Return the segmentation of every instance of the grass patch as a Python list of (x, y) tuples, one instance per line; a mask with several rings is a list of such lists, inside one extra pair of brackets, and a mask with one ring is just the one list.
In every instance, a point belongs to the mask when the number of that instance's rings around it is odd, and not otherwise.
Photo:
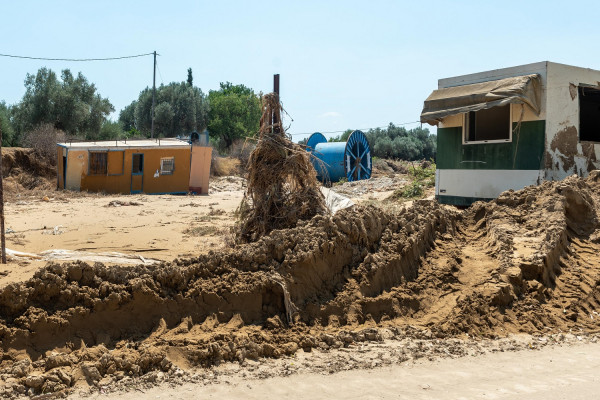
[(414, 199), (421, 198), (425, 192), (427, 188), (433, 187), (435, 184), (435, 178), (436, 164), (433, 162), (424, 161), (417, 165), (412, 164), (408, 169), (408, 174), (412, 179), (410, 183), (401, 188), (394, 191), (386, 200), (395, 201), (402, 199)]

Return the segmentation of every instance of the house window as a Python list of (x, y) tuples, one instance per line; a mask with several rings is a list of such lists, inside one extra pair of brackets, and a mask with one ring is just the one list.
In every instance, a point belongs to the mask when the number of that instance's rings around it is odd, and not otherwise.
[(579, 112), (580, 122), (579, 137), (580, 141), (585, 141), (600, 142), (600, 90), (595, 88), (581, 86), (578, 88), (579, 100)]
[(107, 166), (108, 152), (104, 151), (94, 151), (89, 153), (89, 175), (107, 175)]
[(174, 157), (169, 157), (167, 158), (161, 158), (161, 165), (160, 174), (163, 175), (169, 175), (173, 174), (174, 168)]
[(465, 113), (464, 128), (464, 139), (465, 143), (480, 142), (492, 142), (505, 141), (507, 142), (511, 140), (512, 127), (511, 120), (511, 109), (509, 104), (505, 106), (499, 106), (472, 112)]

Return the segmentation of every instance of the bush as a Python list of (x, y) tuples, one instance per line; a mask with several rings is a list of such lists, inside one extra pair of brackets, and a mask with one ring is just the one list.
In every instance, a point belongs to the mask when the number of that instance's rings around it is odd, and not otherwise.
[(56, 165), (56, 143), (63, 142), (66, 140), (66, 136), (64, 132), (55, 128), (53, 124), (47, 123), (39, 125), (32, 130), (25, 133), (22, 142), (22, 146), (33, 148), (36, 153), (51, 163), (52, 165)]
[(403, 188), (401, 192), (402, 197), (407, 198), (414, 198), (422, 196), (424, 191), (423, 186), (420, 181), (416, 180), (415, 180)]
[(235, 158), (227, 157), (218, 157), (213, 150), (213, 157), (211, 163), (211, 175), (216, 177), (225, 176), (238, 175), (240, 168), (240, 160)]

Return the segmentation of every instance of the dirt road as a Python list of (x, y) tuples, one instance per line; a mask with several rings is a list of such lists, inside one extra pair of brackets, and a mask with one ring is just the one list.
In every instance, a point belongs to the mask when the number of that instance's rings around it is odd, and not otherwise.
[[(151, 259), (170, 261), (178, 257), (190, 257), (223, 247), (223, 235), (233, 223), (233, 213), (238, 205), (243, 193), (240, 189), (232, 191), (223, 191), (207, 196), (92, 195), (71, 198), (61, 192), (50, 197), (28, 198), (10, 203), (6, 205), (7, 248), (22, 252), (38, 254), (58, 249), (95, 254), (109, 252), (114, 252)], [(36, 270), (45, 265), (47, 260), (24, 259), (11, 261), (6, 267), (0, 268), (0, 287), (8, 283), (22, 281), (31, 277)], [(108, 264), (112, 262), (101, 260)]]
[[(211, 385), (189, 384), (174, 387), (164, 384), (143, 392), (136, 391), (106, 395), (96, 394), (86, 398), (129, 400), (142, 398), (161, 399), (276, 399), (288, 398), (301, 399), (469, 399), (571, 399), (594, 399), (600, 392), (600, 342), (558, 347), (548, 347), (538, 350), (493, 353), (472, 357), (419, 362), (369, 370), (344, 371), (330, 375), (309, 373), (261, 380), (250, 380), (238, 376), (228, 377), (228, 383), (223, 382)], [(76, 399), (84, 398), (76, 394), (69, 398)]]

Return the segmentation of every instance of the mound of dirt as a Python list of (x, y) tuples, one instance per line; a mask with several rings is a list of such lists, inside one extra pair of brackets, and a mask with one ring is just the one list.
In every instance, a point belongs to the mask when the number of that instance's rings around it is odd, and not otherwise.
[(36, 152), (34, 149), (26, 148), (9, 148), (2, 148), (2, 170), (4, 182), (5, 193), (10, 196), (18, 193), (24, 190), (41, 189), (53, 189), (56, 185), (56, 165), (52, 161)]
[(428, 201), (417, 201), (403, 212), (392, 214), (373, 207), (354, 207), (329, 216), (316, 216), (292, 229), (276, 230), (256, 242), (221, 252), (154, 266), (110, 267), (82, 263), (52, 264), (37, 272), (31, 280), (0, 289), (0, 382), (6, 382), (0, 391), (6, 397), (24, 393), (35, 394), (68, 390), (79, 385), (105, 385), (147, 373), (266, 357), (279, 357), (303, 350), (347, 347), (356, 342), (382, 340), (384, 330), (422, 338), (443, 338), (464, 335), (495, 338), (513, 332), (548, 333), (572, 330), (590, 332), (600, 328), (600, 233), (597, 214), (600, 201), (600, 174), (595, 173), (585, 180), (575, 177), (503, 194), (495, 202), (479, 203), (462, 213)]

